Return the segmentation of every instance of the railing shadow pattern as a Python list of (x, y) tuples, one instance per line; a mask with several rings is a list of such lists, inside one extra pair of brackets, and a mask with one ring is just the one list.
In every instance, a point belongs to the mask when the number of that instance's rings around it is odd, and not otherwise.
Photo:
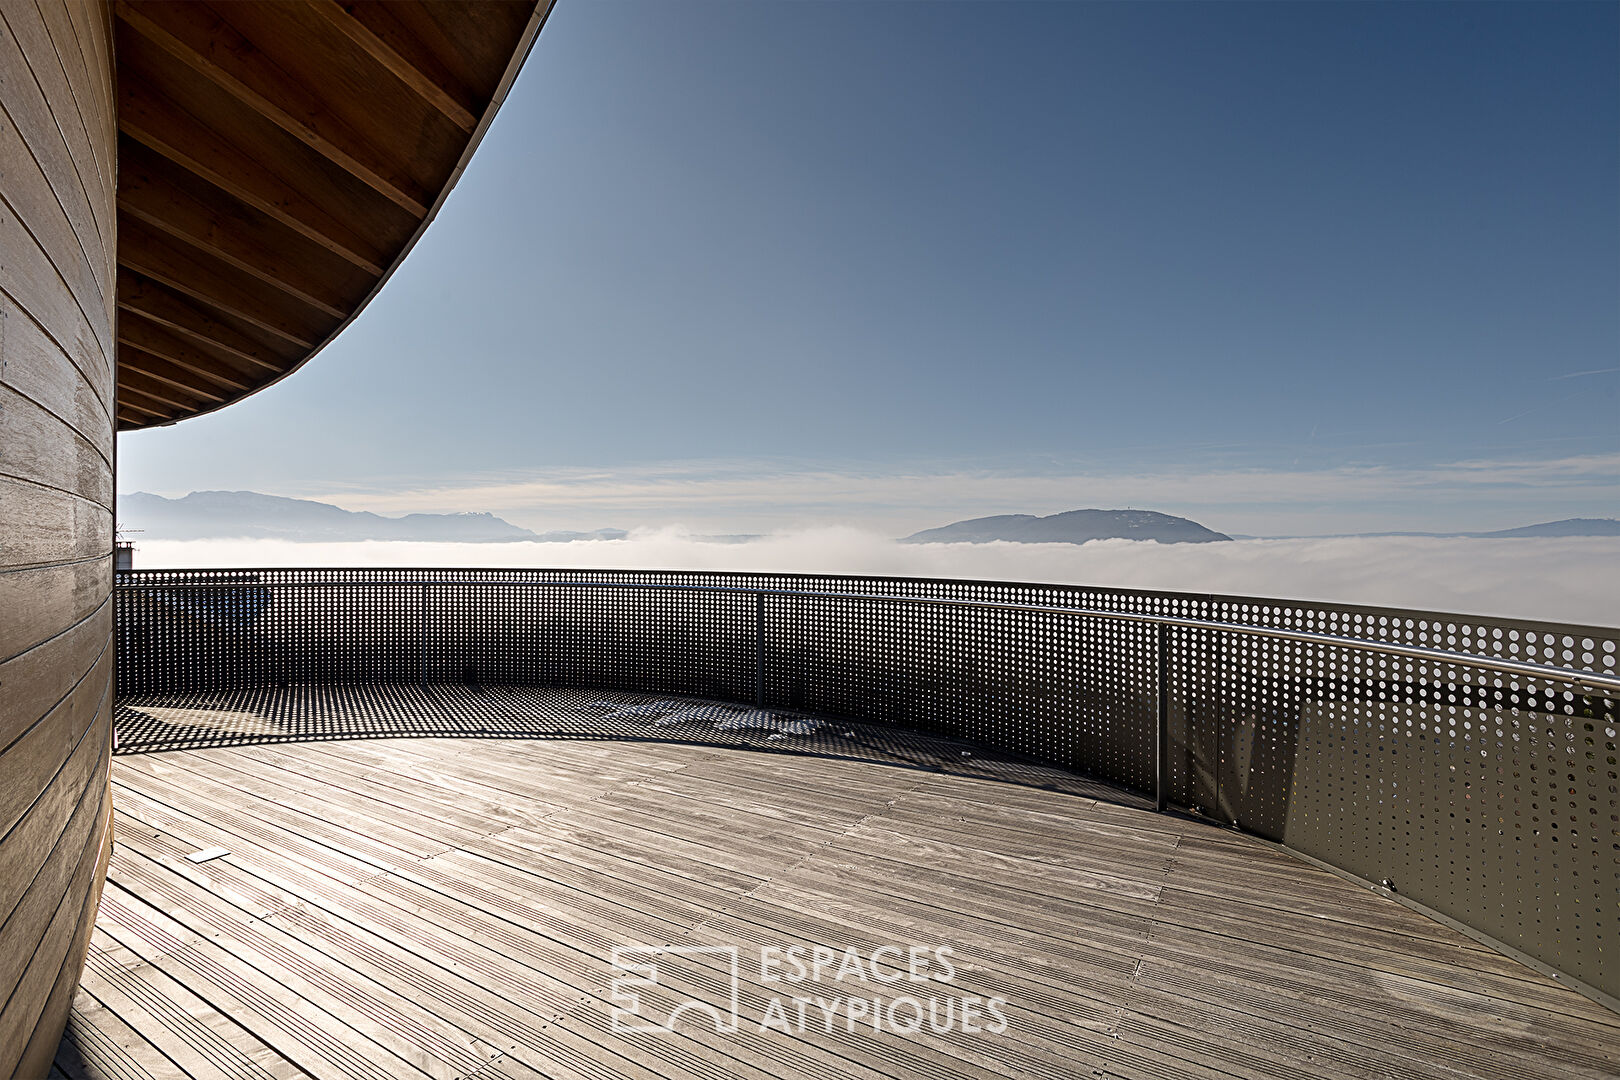
[(621, 692), (526, 686), (472, 686), (449, 684), (307, 684), (130, 697), (119, 701), (115, 717), (119, 756), (227, 746), (401, 737), (665, 742), (862, 761), (1047, 790), (1139, 808), (1151, 808), (1151, 800), (1091, 778), (978, 744), (879, 724), (832, 722), (789, 711)]
[[(160, 695), (307, 684), (391, 684), (591, 688), (750, 703), (971, 740), (1134, 789), (1250, 832), (1363, 879), (1545, 967), (1613, 1007), (1620, 994), (1615, 898), (1620, 892), (1620, 810), (1616, 758), (1617, 629), (1267, 599), (1019, 583), (780, 574), (546, 570), (136, 571), (117, 578), (120, 694)], [(1507, 672), (1398, 650), (1402, 647), (1510, 661), (1526, 670)], [(1594, 673), (1587, 685), (1538, 673), (1531, 665)], [(1297, 638), (1263, 637), (1256, 628), (1292, 631)], [(1198, 623), (1160, 626), (1137, 617)]]

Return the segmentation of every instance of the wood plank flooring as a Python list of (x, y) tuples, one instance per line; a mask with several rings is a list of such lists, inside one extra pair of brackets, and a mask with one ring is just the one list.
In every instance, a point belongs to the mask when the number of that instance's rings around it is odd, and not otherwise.
[[(660, 739), (401, 738), (213, 745), (114, 758), (115, 848), (86, 971), (52, 1077), (437, 1080), (813, 1078), (1370, 1077), (1593, 1078), (1620, 1075), (1620, 1016), (1413, 912), (1264, 845), (1212, 826), (1147, 812), (1136, 798), (1062, 773), (962, 756), (959, 745), (908, 735), (893, 755), (855, 731), (843, 755), (824, 740), (808, 755)], [(731, 1018), (731, 955), (737, 956), (736, 1031), (690, 1009), (670, 1033), (618, 1030), (614, 949), (684, 949), (627, 958), (657, 964), (657, 985), (638, 985), (640, 1022), (657, 1021), (688, 1000)], [(762, 978), (762, 949), (830, 950), (846, 975), (796, 983)], [(908, 979), (911, 947), (924, 950), (919, 983)], [(216, 846), (229, 854), (198, 863), (186, 856)], [(880, 1021), (848, 1016), (876, 1000)], [(222, 728), (240, 732), (241, 715), (221, 715)]]

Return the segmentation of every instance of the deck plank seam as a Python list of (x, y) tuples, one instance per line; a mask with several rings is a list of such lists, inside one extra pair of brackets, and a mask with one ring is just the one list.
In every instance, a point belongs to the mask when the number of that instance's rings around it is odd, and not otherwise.
[[(129, 942), (120, 939), (113, 928), (120, 927), (137, 938), (147, 937), (157, 958), (142, 957), (151, 963), (171, 961), (203, 978), (205, 983), (187, 981), (188, 989), (209, 1007), (224, 1015), (234, 1017), (245, 1010), (234, 1009), (231, 1002), (210, 997), (210, 989), (222, 997), (230, 996), (231, 975), (195, 946), (201, 942), (181, 941), (155, 921), (143, 929), (132, 920), (131, 914), (103, 905), (109, 916), (104, 928), (112, 939), (135, 951)], [(297, 1011), (274, 999), (258, 987), (239, 982), (242, 1002), (275, 1025), (276, 1030), (299, 1043), (312, 1054), (341, 1069), (349, 1077), (371, 1076), (378, 1080), (390, 1080), (387, 1074), (373, 1071), (370, 1062), (356, 1055), (355, 1049), (306, 1023)], [(253, 1028), (247, 1029), (283, 1058), (296, 1060)], [(135, 901), (166, 917), (166, 913), (142, 897), (130, 893)]]
[[(139, 976), (140, 968), (154, 966), (144, 960), (131, 969), (113, 963), (103, 949), (92, 947), (86, 970), (146, 1011), (155, 1021), (203, 1055), (223, 1073), (233, 1074), (240, 1080), (275, 1080), (270, 1074), (244, 1056), (219, 1033), (189, 1014)], [(157, 1050), (172, 1062), (172, 1056), (157, 1045)], [(106, 1007), (111, 1008), (104, 999), (89, 990)]]
[(501, 1075), (497, 1070), (505, 1063), (515, 1063), (528, 1067), (525, 1063), (506, 1052), (503, 1052), (496, 1057), (491, 1059), (472, 1071), (461, 1075), (457, 1080), (483, 1080)]
[[(338, 920), (347, 925), (364, 928), (354, 917), (328, 905), (329, 898), (318, 889), (308, 895), (296, 895), (295, 900), (284, 907), (282, 917), (290, 921), (301, 921), (310, 913), (319, 912), (327, 918)], [(341, 884), (337, 887), (343, 890), (353, 890), (372, 904), (396, 910), (409, 915), (413, 910), (391, 902), (386, 895), (372, 890), (357, 890), (354, 885)], [(272, 887), (281, 887), (281, 882), (243, 867), (244, 872)], [(447, 970), (442, 962), (420, 954), (415, 954), (427, 962)], [(359, 884), (375, 883), (387, 875), (377, 874), (369, 877)], [(545, 1018), (548, 1024), (566, 1010), (566, 1005)], [(481, 944), (479, 939), (466, 937), (457, 930), (456, 936), (476, 944)], [(387, 922), (377, 924), (386, 927)], [(378, 931), (367, 930), (374, 935)]]
[[(1374, 1013), (1369, 1005), (1338, 996), (1329, 997), (1323, 989), (1307, 990), (1299, 983), (1275, 979), (1264, 988), (1274, 995), (1322, 1007), (1315, 1022), (1333, 1028), (1343, 1044), (1375, 1049), (1390, 1045), (1390, 1040), (1411, 1040), (1409, 1032), (1431, 1020), (1415, 1003), (1386, 1001)], [(1262, 993), (1246, 992), (1245, 986), (1255, 986), (1259, 977), (1255, 970), (1239, 970), (1201, 956), (1197, 961), (1210, 973), (1239, 981), (1237, 986), (1202, 984), (1183, 985), (1179, 994), (1157, 986), (1143, 988), (1203, 1007), (1222, 1007), (1199, 998), (1192, 988), (1285, 1025), (1299, 1018), (1291, 1012), (1277, 1012), (1278, 1002)], [(1478, 1035), (1472, 1042), (1434, 1038), (1424, 1053), (1445, 1053), (1464, 1063), (1470, 1075), (1503, 1080), (1510, 1076), (1526, 1079), (1548, 1075), (1543, 1068), (1524, 1067), (1519, 1048), (1501, 1046)], [(1595, 1077), (1612, 1077), (1612, 1069), (1593, 1058), (1570, 1060), (1567, 1049), (1563, 1048), (1567, 1062)], [(1312, 1026), (1299, 1028), (1307, 1034), (1318, 1034)], [(1542, 1039), (1541, 1053), (1553, 1052)], [(1433, 1056), (1421, 1058), (1432, 1070)], [(1155, 971), (1156, 979), (1166, 979), (1166, 972)], [(1402, 1047), (1409, 1053), (1415, 1048), (1407, 1041)], [(1167, 981), (1177, 984), (1173, 974)]]
[[(1389, 979), (1410, 986), (1414, 992), (1425, 992), (1437, 1000), (1463, 993), (1474, 995), (1496, 1004), (1510, 1001), (1519, 1008), (1538, 1014), (1546, 1021), (1557, 1021), (1562, 1015), (1553, 1000), (1535, 1001), (1509, 998), (1504, 995), (1505, 986), (1493, 986), (1483, 981), (1471, 988), (1462, 988), (1440, 980), (1435, 973), (1424, 973), (1413, 969), (1393, 970), (1387, 967), (1376, 967), (1374, 963), (1393, 964), (1389, 959), (1371, 960), (1365, 968), (1350, 961), (1306, 954), (1272, 943), (1255, 941), (1236, 934), (1225, 933), (1217, 928), (1195, 930), (1199, 933), (1231, 944), (1233, 954), (1254, 955), (1270, 947), (1332, 967), (1343, 967), (1347, 974), (1358, 971), (1376, 971)], [(1194, 932), (1193, 928), (1183, 927), (1164, 919), (1162, 925), (1168, 930)], [(1479, 976), (1478, 970), (1458, 966), (1455, 970), (1458, 975)], [(1524, 980), (1515, 980), (1522, 985), (1535, 985)]]
[[(248, 918), (231, 918), (181, 891), (170, 890), (156, 873), (139, 865), (147, 861), (137, 856), (140, 872), (130, 876), (152, 894), (161, 895), (171, 905), (165, 912), (180, 925), (203, 935), (230, 954), (260, 970), (312, 1003), (308, 992), (288, 984), (287, 977), (294, 978), (406, 1040), (422, 1052), (446, 1064), (459, 1067), (479, 1067), (483, 1062), (477, 1037), (458, 1028), (472, 1045), (462, 1047), (443, 1034), (392, 1008), (386, 996), (366, 984), (375, 982), (350, 966), (327, 955), (331, 965), (316, 964), (281, 939), (281, 934), (311, 948), (316, 948), (280, 926), (268, 923), (262, 916), (245, 913)], [(352, 980), (338, 977), (330, 968), (337, 966), (352, 976)], [(264, 961), (276, 966), (285, 975), (279, 976), (265, 969)], [(204, 888), (181, 877), (195, 888)]]
[[(736, 905), (758, 899), (755, 893), (777, 881), (789, 879), (795, 872), (834, 849), (856, 831), (870, 822), (891, 812), (897, 804), (918, 790), (928, 780), (920, 777), (903, 791), (890, 796), (880, 807), (875, 807), (837, 833), (809, 850), (789, 866), (777, 872), (776, 876), (765, 879), (745, 894), (734, 897), (685, 933), (689, 937), (702, 928), (720, 929), (711, 925), (714, 919), (725, 917), (747, 922), (747, 915), (734, 909)], [(972, 1045), (959, 1045), (960, 1039), (948, 1039), (930, 1046), (931, 1051), (960, 1067), (1005, 1068), (1013, 1062), (981, 1060), (979, 1052)], [(1070, 1080), (1069, 1073), (1050, 1064), (1041, 1055), (1012, 1052), (1017, 1061), (1018, 1075), (1035, 1077), (1046, 1076)], [(889, 1059), (889, 1068), (902, 1068), (903, 1053), (896, 1057), (896, 1048), (874, 1043), (865, 1047), (868, 1056), (875, 1054), (878, 1060)], [(1065, 1041), (1073, 1049), (1079, 1049), (1083, 1043), (1070, 1039)], [(1028, 1023), (1017, 1017), (1012, 1026), (1028, 1028)], [(1075, 1035), (1083, 1041), (1085, 1028), (1076, 1028)], [(858, 1040), (863, 1046), (867, 1040)]]
[[(242, 827), (241, 822), (233, 815), (231, 819), (239, 828), (232, 828), (217, 821), (206, 819), (183, 806), (151, 796), (147, 793), (114, 780), (114, 785), (143, 798), (167, 811), (172, 817), (196, 821), (208, 828), (244, 840), (250, 844), (264, 844), (266, 839), (258, 835), (266, 831), (261, 822), (255, 822), (253, 827)], [(389, 868), (355, 853), (337, 848), (324, 841), (296, 834), (308, 843), (334, 853), (349, 862), (365, 868), (365, 872), (353, 875), (353, 884), (385, 875)]]
[[(306, 905), (285, 916), (286, 922), (305, 932), (325, 929), (328, 945), (334, 940), (356, 957), (368, 949), (375, 955), (367, 961), (405, 984), (413, 986), (421, 993), (433, 995), (436, 1002), (459, 1010), (462, 1015), (498, 1034), (505, 1044), (483, 1036), (486, 1043), (499, 1049), (502, 1056), (507, 1054), (506, 1044), (529, 1045), (577, 1002), (573, 1002), (553, 1012), (541, 1013), (524, 1008), (531, 1020), (496, 1011), (463, 990), (451, 980), (472, 981), (465, 972), (457, 972), (431, 957), (405, 951), (420, 962), (420, 967), (412, 967), (382, 953), (347, 928), (352, 927), (379, 937), (343, 916)], [(492, 988), (484, 987), (490, 995), (509, 1005), (516, 1004)], [(322, 911), (328, 921), (323, 927), (310, 913), (311, 909)], [(485, 1062), (479, 1069), (486, 1068), (492, 1062)]]
[[(139, 889), (133, 886), (139, 882), (124, 881), (123, 874), (113, 874), (108, 880), (112, 882), (143, 904), (173, 921), (179, 926), (195, 936), (222, 948), (229, 954), (235, 955), (232, 949), (228, 949), (220, 941), (220, 936), (225, 933), (224, 929), (220, 929), (219, 926), (214, 926), (215, 931), (219, 931), (219, 933), (210, 933), (205, 929), (201, 931), (185, 921), (181, 921), (178, 912), (171, 912), (157, 905)], [(286, 901), (276, 906), (272, 912), (261, 913), (247, 912), (238, 906), (238, 910), (243, 910), (246, 916), (245, 920), (238, 921), (232, 929), (232, 933), (237, 933), (239, 937), (242, 932), (253, 933), (253, 925), (260, 925), (277, 933), (287, 933), (283, 927), (267, 921), (276, 912), (280, 912), (289, 906)], [(160, 870), (167, 870), (169, 874), (173, 872), (172, 868), (165, 868), (163, 864), (145, 857), (138, 852), (130, 852), (127, 847), (125, 851), (126, 871), (149, 861)], [(232, 1012), (224, 1007), (220, 1007), (218, 1002), (211, 1001), (205, 994), (198, 994), (201, 999), (214, 1009), (225, 1015), (232, 1015)], [(274, 976), (268, 976), (273, 980), (299, 996), (304, 997), (301, 993), (291, 986), (281, 980), (274, 980)], [(368, 874), (367, 878), (376, 878), (387, 871), (376, 871), (376, 873)], [(247, 963), (253, 963), (250, 957), (243, 959), (243, 957), (237, 957)], [(249, 1028), (249, 1035), (253, 1035), (259, 1038), (258, 1034)], [(189, 884), (196, 886), (196, 882), (191, 882), (190, 879), (186, 879), (181, 876)], [(166, 805), (158, 800), (153, 801), (157, 801), (157, 805)], [(147, 871), (147, 873), (152, 873), (152, 871)], [(158, 881), (155, 877), (153, 881)], [(353, 882), (353, 884), (358, 884), (358, 882)], [(161, 888), (158, 892), (162, 892)]]
[(708, 916), (687, 930), (686, 937), (708, 926), (713, 919), (723, 914), (741, 919), (741, 914), (733, 910), (734, 905), (754, 900), (759, 890), (767, 887), (780, 878), (787, 878), (816, 858), (824, 854), (874, 818), (892, 810), (896, 803), (906, 795), (913, 793), (923, 781), (917, 779), (904, 791), (887, 799), (881, 809), (873, 809), (840, 831), (817, 844), (788, 866), (776, 872), (775, 876), (767, 876), (743, 894), (732, 897)]
[[(372, 770), (363, 779), (368, 783), (387, 792), (398, 792), (391, 797), (402, 799), (420, 797), (424, 803), (437, 804), (440, 808), (431, 819), (446, 824), (449, 820), (443, 814), (457, 809), (453, 803), (434, 798), (430, 792), (427, 796), (414, 796), (408, 787), (387, 783), (385, 778), (370, 774), (381, 770)], [(490, 822), (493, 830), (480, 835), (476, 839), (485, 840), (518, 826), (521, 822), (500, 823), (498, 819), (485, 815), (476, 815)], [(362, 791), (352, 787), (343, 789), (369, 800), (386, 802), (405, 811), (423, 813), (405, 806), (401, 803), (385, 800), (381, 792)], [(560, 807), (554, 808), (534, 815), (527, 820), (531, 822), (542, 821), (559, 811)], [(321, 776), (301, 773), (316, 782), (324, 782)], [(266, 764), (260, 759), (243, 755), (244, 760)], [(311, 768), (320, 768), (318, 763)], [(348, 765), (353, 768), (352, 760)]]
[[(1151, 997), (1163, 994), (1163, 989), (1145, 985), (1141, 980), (1147, 955), (1143, 953), (1127, 980), (1127, 984), (1136, 988), (1137, 1010), (1132, 1011), (1130, 996), (1120, 1005), (1116, 1023), (1125, 1028), (1117, 1034), (1122, 1040), (1134, 1032), (1136, 1043), (1154, 1037), (1151, 1028), (1169, 1029), (1172, 1042), (1196, 1040), (1207, 1033), (1156, 1014), (1139, 1011)], [(1372, 1064), (1365, 1054), (1356, 1054), (1354, 1048), (1359, 1044), (1354, 1040), (1348, 1040), (1337, 1047), (1345, 1059), (1344, 1064), (1354, 1063), (1382, 1070), (1382, 1075), (1393, 1076), (1385, 1063)], [(1155, 930), (1173, 925), (1180, 926), (1160, 914), (1151, 915), (1145, 942), (1151, 944)], [(1316, 1034), (1310, 1026), (1298, 1027), (1288, 1023), (1287, 1018), (1275, 1016), (1266, 1011), (1266, 1019), (1283, 1027), (1296, 1029), (1303, 1035)], [(1480, 1073), (1465, 1072), (1426, 1058), (1424, 1062), (1429, 1069), (1442, 1068), (1450, 1075), (1473, 1077)], [(1167, 889), (1177, 860), (1173, 856), (1165, 872), (1165, 885)], [(1497, 1072), (1487, 1072), (1488, 1075), (1499, 1076), (1505, 1075), (1500, 1069), (1504, 1062), (1493, 1060), (1489, 1063)], [(1279, 1058), (1285, 1063), (1289, 1061), (1289, 1054), (1272, 1051), (1271, 1056)], [(1326, 1064), (1307, 1054), (1306, 1058), (1319, 1067)], [(1182, 845), (1183, 836), (1178, 835), (1174, 850), (1179, 851)], [(1155, 901), (1154, 912), (1160, 911), (1160, 902)], [(1247, 1059), (1254, 1055), (1238, 1054)], [(1160, 901), (1164, 895), (1164, 890), (1160, 890)], [(1162, 1034), (1158, 1041), (1165, 1040)], [(1297, 1052), (1305, 1055), (1304, 1049)]]
[(1114, 1014), (1106, 1033), (1109, 1038), (1124, 1042), (1124, 1034), (1120, 1029), (1126, 1018), (1130, 987), (1140, 987), (1139, 979), (1153, 939), (1153, 933), (1159, 922), (1159, 911), (1163, 902), (1165, 890), (1174, 872), (1183, 836), (1178, 830), (1160, 873), (1159, 887), (1155, 891), (1147, 912), (1143, 929), (1142, 947), (1124, 981), (1125, 993), (1115, 1007)]
[[(140, 1065), (128, 1049), (93, 1022), (76, 1001), (70, 1010), (69, 1036), (78, 1044), (93, 1043), (105, 1056), (97, 1060), (98, 1071), (117, 1080), (160, 1080)], [(75, 1080), (89, 1080), (94, 1075), (77, 1068), (70, 1076)], [(96, 1004), (105, 1005), (92, 997)]]

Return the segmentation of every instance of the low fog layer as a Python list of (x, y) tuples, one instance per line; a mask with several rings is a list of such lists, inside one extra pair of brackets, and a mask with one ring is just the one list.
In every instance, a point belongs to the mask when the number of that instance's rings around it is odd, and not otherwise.
[(365, 566), (670, 568), (791, 571), (1001, 579), (1240, 594), (1392, 606), (1615, 626), (1620, 624), (1620, 540), (1609, 538), (1488, 540), (1394, 537), (1234, 541), (1229, 543), (1168, 545), (1124, 540), (1095, 541), (1084, 545), (995, 543), (902, 545), (890, 539), (846, 527), (772, 536), (744, 543), (718, 543), (673, 530), (635, 533), (627, 540), (562, 543), (298, 543), (270, 540), (147, 541), (138, 544), (138, 568)]

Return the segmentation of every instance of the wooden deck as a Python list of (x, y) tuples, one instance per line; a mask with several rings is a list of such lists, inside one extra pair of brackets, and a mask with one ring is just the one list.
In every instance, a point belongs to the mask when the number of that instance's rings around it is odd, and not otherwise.
[[(1062, 774), (963, 757), (957, 744), (938, 743), (933, 765), (917, 758), (918, 738), (891, 755), (852, 738), (847, 752), (775, 753), (670, 740), (410, 737), (224, 745), (117, 756), (113, 767), (116, 845), (86, 970), (52, 1077), (363, 1078), (853, 1078), (1328, 1077), (1612, 1077), (1620, 1072), (1620, 1016), (1415, 913), (1261, 844), (1211, 826), (1147, 812), (1136, 799)], [(691, 1015), (670, 1034), (613, 1030), (614, 947), (738, 947), (742, 972), (736, 1033)], [(796, 1028), (794, 996), (1005, 998), (1003, 1030), (900, 1033), (807, 1011), (807, 1031), (759, 1030), (775, 997)], [(951, 981), (764, 983), (757, 964), (763, 946), (871, 950), (884, 945), (954, 950)], [(730, 1007), (725, 953), (664, 956), (659, 987), (641, 989), (649, 1016), (687, 998)], [(230, 854), (195, 864), (185, 856), (215, 846)], [(242, 732), (242, 716), (219, 714), (222, 732)]]

